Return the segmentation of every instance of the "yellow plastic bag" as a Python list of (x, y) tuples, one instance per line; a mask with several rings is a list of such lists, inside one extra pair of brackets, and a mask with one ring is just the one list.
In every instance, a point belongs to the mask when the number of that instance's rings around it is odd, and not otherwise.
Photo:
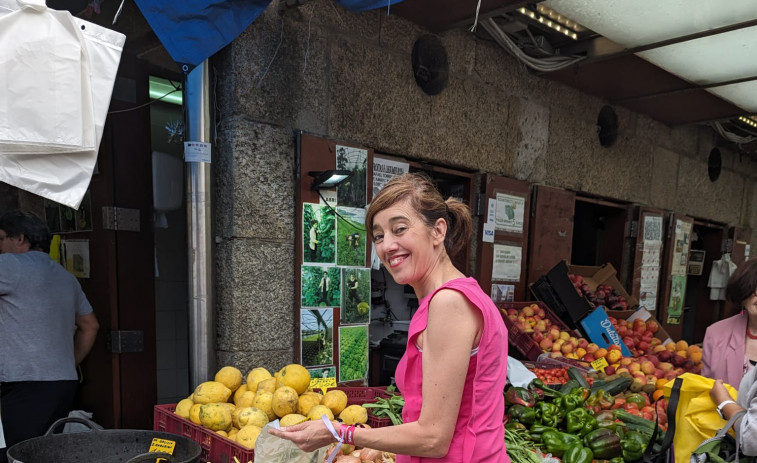
[[(675, 418), (676, 427), (673, 442), (673, 446), (675, 453), (675, 461), (683, 462), (688, 461), (692, 452), (706, 439), (713, 437), (726, 423), (717, 413), (717, 405), (712, 400), (709, 394), (716, 380), (691, 373), (685, 373), (680, 376), (683, 380)], [(671, 380), (664, 387), (664, 392), (666, 399), (670, 394), (675, 380)], [(731, 385), (724, 385), (734, 401), (737, 397), (737, 391)]]

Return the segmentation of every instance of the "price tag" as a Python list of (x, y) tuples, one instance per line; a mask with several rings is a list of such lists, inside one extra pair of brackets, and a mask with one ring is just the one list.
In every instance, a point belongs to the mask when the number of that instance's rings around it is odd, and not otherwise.
[(325, 393), (327, 388), (337, 387), (337, 382), (335, 377), (327, 377), (325, 378), (312, 378), (310, 383), (310, 387), (314, 390), (320, 388)]
[(605, 367), (609, 366), (608, 365), (608, 361), (604, 358), (598, 358), (591, 362), (591, 364), (592, 368), (598, 371), (604, 371)]
[(161, 452), (173, 455), (174, 450), (176, 443), (175, 441), (167, 440), (168, 439), (153, 438), (149, 448), (148, 452)]

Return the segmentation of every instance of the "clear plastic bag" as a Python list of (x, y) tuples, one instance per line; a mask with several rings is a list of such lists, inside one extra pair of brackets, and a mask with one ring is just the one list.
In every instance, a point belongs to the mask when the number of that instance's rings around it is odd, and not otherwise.
[(277, 437), (268, 433), (268, 428), (280, 429), (279, 422), (280, 421), (276, 420), (267, 424), (262, 430), (255, 444), (254, 457), (254, 463), (322, 463), (326, 455), (326, 448), (322, 448), (312, 452), (305, 452), (301, 450), (291, 441)]

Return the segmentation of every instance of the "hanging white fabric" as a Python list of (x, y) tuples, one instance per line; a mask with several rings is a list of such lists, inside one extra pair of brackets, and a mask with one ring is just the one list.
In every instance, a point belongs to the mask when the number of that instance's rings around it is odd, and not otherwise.
[(0, 0), (0, 85), (9, 90), (0, 93), (0, 180), (70, 207), (77, 208), (87, 190), (96, 161), (117, 70), (125, 39), (123, 34), (74, 17), (66, 11), (57, 11), (46, 7), (44, 0)]

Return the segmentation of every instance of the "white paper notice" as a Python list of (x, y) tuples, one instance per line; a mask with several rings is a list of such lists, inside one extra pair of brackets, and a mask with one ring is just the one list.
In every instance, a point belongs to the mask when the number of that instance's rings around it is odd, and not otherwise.
[(496, 219), (496, 213), (497, 201), (493, 198), (489, 198), (488, 201), (487, 219), (486, 222), (489, 223), (495, 223)]
[(495, 227), (494, 222), (488, 222), (483, 225), (483, 231), (482, 242), (494, 243)]
[(522, 254), (522, 248), (517, 246), (499, 245), (494, 244), (493, 254), (492, 280), (511, 281), (520, 281)]
[(409, 172), (409, 163), (397, 161), (376, 157), (374, 157), (373, 164), (373, 196), (375, 197), (384, 185), (392, 178)]
[(78, 278), (90, 278), (89, 240), (85, 239), (67, 239), (62, 241), (61, 246), (63, 250), (63, 255), (65, 259), (65, 268), (71, 273)]
[(185, 162), (196, 162), (211, 163), (211, 144), (204, 142), (184, 142), (184, 158)]
[(338, 203), (337, 196), (337, 189), (330, 189), (328, 190), (319, 190), (320, 194), (319, 199), (319, 204), (323, 206), (329, 205), (333, 208), (336, 208)]
[(496, 213), (496, 230), (518, 233), (523, 233), (525, 197), (520, 197), (498, 193), (496, 196), (497, 200)]

